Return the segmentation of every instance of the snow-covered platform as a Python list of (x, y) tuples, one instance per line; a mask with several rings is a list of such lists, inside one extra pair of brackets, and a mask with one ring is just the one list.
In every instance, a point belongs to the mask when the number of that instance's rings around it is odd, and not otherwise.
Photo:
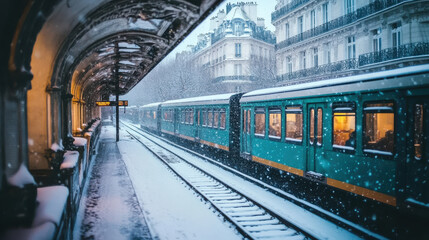
[(98, 152), (94, 160), (87, 184), (84, 191), (78, 213), (73, 236), (74, 239), (152, 239), (141, 208), (138, 201), (132, 184), (113, 135), (110, 130), (113, 126), (104, 126), (102, 129), (98, 148)]

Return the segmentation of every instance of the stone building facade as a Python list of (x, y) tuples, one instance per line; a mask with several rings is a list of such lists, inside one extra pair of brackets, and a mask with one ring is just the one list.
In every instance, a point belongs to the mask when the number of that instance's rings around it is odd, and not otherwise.
[(425, 63), (429, 61), (429, 1), (383, 0), (278, 0), (272, 16), (272, 22), (275, 27), (276, 42), (275, 49), (278, 85), (286, 85), (318, 80), (378, 71)]
[(211, 80), (217, 87), (216, 92), (232, 92), (249, 91), (263, 86), (267, 79), (262, 79), (260, 75), (265, 76), (270, 75), (261, 73), (271, 66), (273, 75), (271, 79), (275, 80), (275, 66), (274, 49), (275, 37), (273, 33), (265, 28), (264, 19), (257, 16), (257, 4), (252, 2), (227, 4), (226, 9), (218, 12), (216, 16), (210, 19), (210, 30), (208, 33), (199, 35), (197, 44), (192, 47), (192, 51), (191, 58), (195, 65), (200, 66), (204, 70), (209, 71)]

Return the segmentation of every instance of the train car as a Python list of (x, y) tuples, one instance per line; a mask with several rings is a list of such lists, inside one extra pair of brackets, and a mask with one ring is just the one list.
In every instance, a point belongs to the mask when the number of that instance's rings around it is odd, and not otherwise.
[(139, 121), (139, 107), (134, 105), (133, 106), (125, 107), (120, 107), (120, 109), (119, 114), (123, 117), (127, 119), (131, 122), (135, 124), (137, 124)]
[(303, 84), (255, 91), (244, 94), (240, 101), (241, 105), (241, 139), (240, 154), (244, 158), (267, 165), (330, 187), (358, 195), (365, 199), (426, 216), (429, 216), (428, 206), (429, 198), (429, 64), (399, 69)]
[(139, 110), (139, 120), (141, 128), (157, 133), (159, 133), (160, 125), (159, 117), (160, 115), (160, 108), (161, 102), (156, 102), (158, 103), (153, 103), (141, 106)]
[(166, 134), (190, 141), (200, 143), (213, 148), (229, 152), (239, 153), (239, 99), (242, 94), (222, 94), (220, 95), (215, 95), (175, 100), (167, 101), (161, 104), (161, 112), (162, 116), (161, 123), (161, 133)]

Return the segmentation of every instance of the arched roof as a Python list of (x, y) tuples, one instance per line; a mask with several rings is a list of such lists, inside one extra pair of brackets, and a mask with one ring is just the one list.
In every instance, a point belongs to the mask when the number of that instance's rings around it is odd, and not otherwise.
[(215, 6), (219, 4), (220, 0), (72, 0), (46, 0), (39, 4), (29, 0), (27, 6), (28, 10), (24, 25), (23, 31), (31, 25), (31, 21), (40, 21), (43, 17), (43, 23), (35, 41), (32, 58), (44, 62), (37, 64), (32, 63), (31, 70), (36, 77), (42, 78), (53, 87), (60, 87), (70, 92), (73, 80), (75, 86), (79, 86), (82, 94), (95, 93), (91, 91), (104, 91), (98, 94), (114, 94), (116, 82), (119, 79), (119, 89), (120, 95), (126, 93), (133, 87), (183, 39), (198, 23), (204, 19)]

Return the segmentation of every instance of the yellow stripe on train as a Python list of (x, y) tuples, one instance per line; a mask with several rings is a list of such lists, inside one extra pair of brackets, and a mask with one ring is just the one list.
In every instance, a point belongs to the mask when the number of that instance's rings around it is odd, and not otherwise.
[[(366, 197), (389, 205), (396, 206), (396, 197), (395, 197), (358, 186), (333, 179), (331, 178), (327, 178), (327, 184), (334, 187)], [(278, 163), (269, 160), (254, 156), (252, 156), (252, 160), (257, 162), (283, 170), (300, 176), (304, 176), (304, 172), (303, 170), (291, 167)]]

